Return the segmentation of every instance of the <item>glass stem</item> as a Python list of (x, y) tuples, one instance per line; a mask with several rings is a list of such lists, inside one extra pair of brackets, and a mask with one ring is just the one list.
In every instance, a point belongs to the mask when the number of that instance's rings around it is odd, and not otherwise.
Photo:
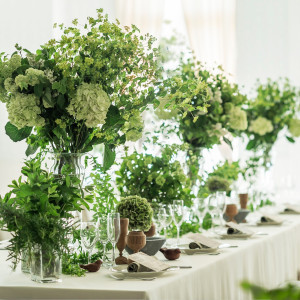
[(103, 244), (103, 255), (102, 259), (104, 263), (106, 259), (105, 260), (106, 252), (106, 245), (108, 244), (104, 243)]
[(115, 264), (115, 243), (112, 243), (112, 263), (114, 267)]
[(88, 264), (91, 263), (91, 254), (92, 250), (90, 248), (88, 251)]
[(179, 239), (180, 233), (180, 225), (175, 226), (177, 227), (177, 246), (179, 246), (180, 242), (180, 237)]

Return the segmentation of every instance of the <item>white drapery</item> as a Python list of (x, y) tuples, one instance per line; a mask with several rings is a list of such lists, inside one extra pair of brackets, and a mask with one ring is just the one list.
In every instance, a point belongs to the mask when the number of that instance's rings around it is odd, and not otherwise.
[(180, 4), (181, 16), (184, 20), (185, 29), (175, 27), (183, 24), (178, 20), (177, 24), (172, 24), (179, 33), (186, 30), (188, 37), (190, 46), (198, 60), (205, 62), (210, 66), (222, 65), (225, 71), (234, 75), (236, 71), (236, 0), (178, 0), (180, 1), (168, 0), (164, 1), (158, 0), (116, 0), (116, 15), (119, 19), (122, 25), (129, 25), (134, 24), (141, 29), (141, 33), (149, 33), (159, 38), (163, 22), (167, 15), (167, 11), (174, 9), (178, 1)]
[(127, 26), (134, 24), (140, 29), (142, 34), (150, 33), (152, 35), (158, 38), (160, 35), (163, 19), (164, 4), (164, 0), (115, 0), (116, 4), (116, 17), (118, 18), (122, 25)]
[(224, 69), (227, 73), (236, 74), (236, 0), (182, 0), (182, 4), (186, 26), (191, 47), (194, 52), (197, 59), (206, 63), (210, 66), (216, 65), (222, 65)]

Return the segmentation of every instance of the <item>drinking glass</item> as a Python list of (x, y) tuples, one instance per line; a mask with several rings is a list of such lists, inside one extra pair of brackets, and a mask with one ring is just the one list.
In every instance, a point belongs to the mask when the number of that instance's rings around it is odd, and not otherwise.
[(101, 216), (99, 219), (99, 240), (103, 246), (103, 258), (102, 256), (103, 263), (103, 267), (107, 267), (106, 254), (106, 248), (108, 241), (109, 243), (108, 235), (108, 231), (107, 229), (108, 219), (106, 215), (105, 216)]
[(220, 219), (220, 225), (225, 226), (225, 223), (223, 215), (224, 215), (226, 208), (226, 192), (224, 191), (217, 191), (216, 194), (217, 201), (219, 209)]
[(165, 214), (164, 223), (164, 237), (167, 238), (167, 234), (166, 232), (167, 228), (171, 225), (173, 219), (172, 218), (172, 206), (170, 205), (165, 205), (164, 207), (166, 215)]
[(210, 214), (212, 223), (212, 224), (211, 228), (214, 232), (216, 228), (215, 228), (217, 224), (215, 223), (219, 220), (220, 216), (220, 210), (218, 200), (219, 199), (215, 196), (217, 195), (211, 195), (208, 197), (208, 201), (207, 212)]
[(98, 235), (99, 223), (98, 221), (94, 222), (90, 221), (91, 222), (81, 222), (81, 231), (80, 229), (81, 242), (84, 247), (88, 252), (88, 263), (90, 263), (90, 262), (92, 251), (98, 239)]
[(118, 213), (108, 213), (107, 220), (107, 232), (108, 240), (111, 242), (112, 246), (112, 266), (116, 265), (115, 264), (115, 246), (120, 236), (120, 214)]
[(197, 217), (199, 221), (199, 225), (201, 226), (203, 225), (203, 221), (205, 214), (205, 209), (206, 207), (205, 202), (205, 198), (196, 198), (194, 205), (194, 213)]
[(184, 213), (183, 200), (175, 200), (173, 201), (172, 214), (173, 220), (175, 225), (177, 229), (177, 246), (179, 246), (180, 242), (179, 236), (180, 234), (180, 227), (183, 221), (184, 215)]
[(165, 208), (161, 206), (157, 209), (155, 217), (156, 231), (156, 232), (158, 236), (160, 232), (164, 227), (165, 226), (166, 212)]

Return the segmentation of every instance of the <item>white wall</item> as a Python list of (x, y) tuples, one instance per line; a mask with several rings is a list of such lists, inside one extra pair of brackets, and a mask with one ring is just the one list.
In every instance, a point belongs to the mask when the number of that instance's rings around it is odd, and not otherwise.
[[(237, 0), (237, 79), (240, 84), (244, 85), (247, 91), (254, 86), (257, 77), (264, 81), (269, 77), (275, 80), (281, 77), (288, 77), (294, 85), (300, 87), (300, 36), (299, 32), (300, 28), (300, 20), (299, 16), (300, 8), (300, 1), (296, 0)], [(280, 189), (293, 185), (296, 187), (298, 172), (300, 168), (300, 143), (299, 138), (296, 144), (291, 144), (287, 142), (284, 136), (278, 140), (274, 148), (274, 153), (273, 160), (274, 164), (273, 171), (273, 180), (275, 188)], [(297, 197), (295, 193), (288, 197)], [(290, 200), (285, 198), (285, 201)]]

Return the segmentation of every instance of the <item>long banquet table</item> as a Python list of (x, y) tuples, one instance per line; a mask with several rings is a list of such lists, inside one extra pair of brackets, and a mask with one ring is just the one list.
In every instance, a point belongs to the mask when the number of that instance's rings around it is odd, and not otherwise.
[[(240, 287), (240, 282), (245, 279), (269, 288), (274, 288), (286, 281), (297, 279), (297, 273), (299, 265), (300, 251), (300, 216), (284, 215), (286, 221), (280, 226), (267, 226), (251, 227), (252, 231), (267, 233), (267, 235), (256, 235), (246, 240), (224, 240), (224, 242), (239, 246), (235, 248), (227, 248), (220, 250), (221, 255), (211, 255), (205, 254), (189, 256), (182, 254), (179, 260), (173, 262), (169, 261), (170, 265), (193, 265), (192, 269), (181, 269), (177, 271), (167, 272), (153, 281), (144, 281), (136, 279), (126, 279), (120, 282), (110, 277), (107, 269), (101, 269), (96, 273), (89, 273), (84, 277), (80, 278), (68, 276), (62, 276), (62, 282), (53, 284), (41, 284), (32, 282), (28, 276), (21, 273), (19, 268), (16, 272), (12, 272), (6, 259), (7, 251), (0, 251), (0, 260), (1, 264), (0, 275), (0, 299), (133, 299), (174, 300), (179, 299), (232, 300), (251, 299), (250, 294), (244, 292)], [(160, 252), (158, 258), (164, 258)]]

